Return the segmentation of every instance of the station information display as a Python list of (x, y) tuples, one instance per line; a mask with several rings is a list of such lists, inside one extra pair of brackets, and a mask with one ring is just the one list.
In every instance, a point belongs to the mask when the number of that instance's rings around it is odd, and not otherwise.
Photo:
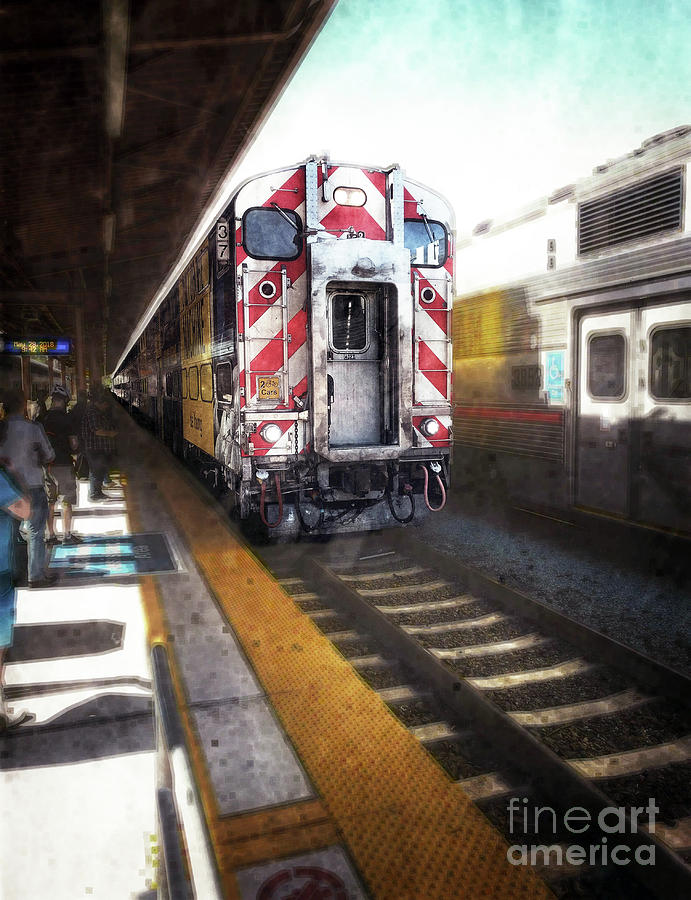
[(69, 339), (65, 338), (37, 338), (35, 339), (10, 339), (0, 340), (0, 351), (6, 353), (52, 355), (63, 355), (71, 353), (71, 343)]

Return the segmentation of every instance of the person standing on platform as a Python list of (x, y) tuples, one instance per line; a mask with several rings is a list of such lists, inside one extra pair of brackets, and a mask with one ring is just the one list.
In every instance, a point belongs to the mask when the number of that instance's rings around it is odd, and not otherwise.
[(117, 435), (108, 406), (109, 402), (107, 393), (103, 388), (97, 387), (92, 390), (91, 402), (87, 408), (82, 427), (82, 435), (83, 445), (89, 465), (89, 501), (112, 499), (103, 493), (103, 482), (108, 474), (115, 450), (115, 439)]
[(8, 727), (26, 720), (26, 713), (13, 719), (5, 704), (3, 674), (6, 652), (12, 644), (16, 611), (15, 590), (12, 578), (12, 559), (13, 537), (12, 517), (27, 520), (31, 518), (31, 508), (29, 499), (23, 495), (3, 468), (0, 468), (0, 733)]
[(30, 588), (48, 587), (56, 582), (58, 576), (46, 572), (45, 528), (48, 516), (48, 505), (44, 482), (43, 467), (53, 461), (54, 453), (41, 424), (28, 421), (25, 417), (26, 403), (22, 391), (7, 391), (4, 397), (4, 405), (7, 415), (4, 439), (0, 447), (0, 460), (31, 502), (31, 514), (25, 521), (25, 527), (28, 534), (28, 579)]
[(46, 401), (48, 397), (48, 391), (44, 388), (40, 388), (37, 393), (37, 399), (35, 405), (35, 411), (33, 417), (33, 421), (40, 423), (42, 423), (47, 413), (47, 408)]
[(77, 389), (77, 401), (69, 412), (71, 434), (77, 435), (78, 443), (75, 460), (75, 473), (78, 480), (85, 480), (88, 476), (88, 462), (83, 447), (82, 430), (83, 422), (86, 412), (88, 403), (86, 390), (82, 389)]
[[(66, 408), (70, 398), (66, 388), (57, 385), (53, 390), (50, 407), (43, 422), (43, 427), (55, 453), (55, 458), (51, 466), (51, 474), (57, 482), (57, 502), (62, 502), (62, 516), (63, 528), (62, 543), (66, 545), (81, 543), (81, 539), (71, 532), (72, 510), (77, 501), (77, 482), (72, 462), (71, 454), (77, 450), (77, 436), (72, 430), (73, 424)], [(54, 527), (54, 513), (55, 503), (49, 502), (48, 529), (49, 535), (47, 541), (49, 545), (57, 543)]]

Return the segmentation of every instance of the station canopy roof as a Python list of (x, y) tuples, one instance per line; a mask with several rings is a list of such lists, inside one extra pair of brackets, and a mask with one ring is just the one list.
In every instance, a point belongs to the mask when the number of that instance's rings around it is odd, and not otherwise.
[(75, 305), (82, 305), (86, 343), (105, 355), (106, 371), (113, 369), (135, 326), (173, 264), (224, 175), (236, 164), (335, 4), (335, 0), (154, 0), (86, 2), (79, 0), (6, 0), (0, 9), (0, 142), (2, 205), (2, 248), (0, 256), (0, 332), (20, 338), (50, 334), (74, 337)]

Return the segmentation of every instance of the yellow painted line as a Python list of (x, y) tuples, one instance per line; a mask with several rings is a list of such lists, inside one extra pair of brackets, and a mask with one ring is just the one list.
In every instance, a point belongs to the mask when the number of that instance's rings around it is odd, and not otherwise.
[(687, 762), (691, 757), (691, 735), (682, 739), (664, 744), (587, 759), (568, 759), (569, 764), (585, 777), (594, 778), (618, 777), (624, 775), (632, 775), (649, 768), (657, 768), (676, 763)]
[(476, 627), (480, 628), (510, 620), (511, 616), (501, 613), (491, 613), (482, 616), (469, 619), (431, 625), (415, 626), (402, 626), (402, 629), (409, 634), (443, 634), (458, 631), (468, 630)]
[(509, 640), (449, 649), (429, 648), (431, 653), (439, 659), (483, 658), (489, 656), (500, 655), (513, 651), (532, 648), (547, 643), (549, 638), (534, 633)]
[(378, 654), (372, 654), (372, 655), (357, 657), (351, 657), (348, 661), (350, 665), (356, 668), (386, 668), (395, 666), (395, 661), (386, 658)]
[(436, 722), (415, 726), (410, 727), (411, 732), (421, 743), (452, 739), (460, 734), (459, 730), (445, 722)]
[(650, 701), (651, 697), (634, 690), (628, 690), (602, 699), (556, 707), (508, 713), (519, 724), (536, 727), (580, 721), (589, 718), (634, 708)]
[(413, 566), (411, 567), (382, 572), (375, 572), (363, 574), (341, 574), (334, 572), (343, 582), (351, 582), (392, 579), (396, 577), (400, 577), (420, 574), (426, 570), (421, 567)]
[(472, 800), (477, 801), (517, 791), (516, 786), (506, 781), (502, 776), (497, 773), (487, 773), (462, 779), (456, 783)]
[(430, 592), (452, 586), (450, 582), (443, 580), (436, 580), (431, 582), (401, 585), (392, 585), (386, 588), (368, 589), (358, 589), (357, 593), (363, 597), (370, 598), (379, 598), (394, 594), (413, 594), (421, 592)]
[(379, 689), (377, 693), (382, 700), (388, 704), (402, 703), (430, 697), (430, 692), (426, 692), (407, 685)]
[(376, 605), (377, 609), (384, 614), (391, 615), (433, 611), (450, 608), (455, 608), (471, 604), (477, 599), (469, 595), (461, 595), (461, 596), (445, 600), (424, 602), (402, 606), (388, 606)]
[(345, 841), (373, 897), (394, 900), (447, 900), (451, 897), (541, 898), (551, 896), (545, 885), (529, 869), (511, 866), (506, 859), (506, 843), (368, 686), (270, 576), (247, 548), (239, 544), (188, 483), (169, 470), (157, 472), (157, 486), (174, 510), (199, 565), (237, 634), (287, 733)]
[(568, 677), (575, 674), (581, 674), (596, 667), (582, 659), (578, 658), (551, 667), (501, 675), (484, 677), (474, 677), (466, 679), (474, 686), (480, 690), (507, 689), (521, 685), (538, 683), (559, 678)]

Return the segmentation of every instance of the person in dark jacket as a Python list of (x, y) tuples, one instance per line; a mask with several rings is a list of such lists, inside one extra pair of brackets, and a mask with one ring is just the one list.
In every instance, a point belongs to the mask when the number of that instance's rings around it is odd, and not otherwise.
[(103, 483), (108, 473), (115, 451), (115, 439), (117, 435), (110, 413), (108, 395), (103, 388), (97, 387), (92, 390), (92, 400), (87, 409), (82, 426), (83, 445), (89, 464), (89, 501), (113, 499), (103, 493)]
[(7, 415), (4, 439), (0, 447), (0, 461), (31, 502), (31, 515), (25, 522), (28, 538), (28, 579), (30, 588), (48, 587), (56, 582), (56, 576), (46, 571), (45, 527), (48, 515), (48, 505), (44, 483), (43, 467), (53, 461), (54, 453), (42, 425), (25, 419), (26, 401), (21, 391), (9, 391), (2, 397)]
[(81, 543), (81, 539), (71, 532), (72, 510), (77, 501), (77, 483), (72, 462), (72, 454), (77, 448), (77, 438), (72, 429), (74, 424), (66, 408), (70, 398), (66, 388), (57, 385), (52, 392), (51, 405), (43, 422), (43, 427), (55, 453), (55, 457), (50, 468), (50, 473), (57, 482), (57, 497), (53, 502), (49, 502), (48, 528), (49, 536), (47, 540), (48, 545), (57, 543), (54, 527), (54, 511), (56, 503), (60, 502), (62, 506), (62, 520), (63, 528), (62, 543), (66, 545)]

